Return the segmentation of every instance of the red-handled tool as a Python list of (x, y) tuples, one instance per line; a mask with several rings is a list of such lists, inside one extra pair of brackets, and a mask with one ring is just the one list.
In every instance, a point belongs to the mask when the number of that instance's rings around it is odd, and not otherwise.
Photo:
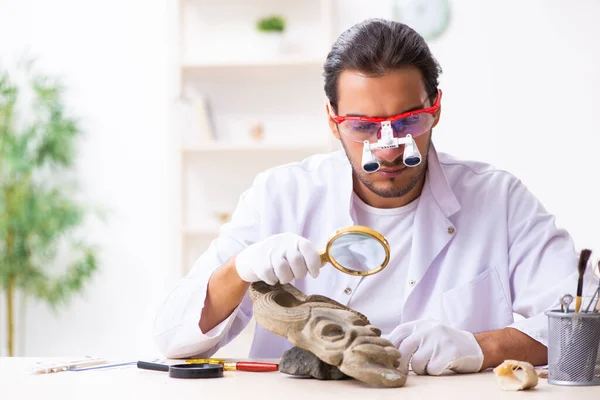
[(278, 371), (278, 364), (273, 363), (255, 362), (245, 362), (225, 362), (223, 365), (225, 371), (237, 370), (241, 371), (260, 372), (271, 372)]
[(237, 362), (233, 361), (228, 361), (221, 359), (210, 358), (208, 359), (194, 359), (186, 360), (186, 363), (193, 364), (197, 363), (201, 363), (218, 364), (223, 365), (223, 369), (226, 371), (232, 371), (236, 370), (240, 371), (261, 372), (273, 372), (278, 371), (279, 364), (275, 363), (262, 362), (240, 361)]

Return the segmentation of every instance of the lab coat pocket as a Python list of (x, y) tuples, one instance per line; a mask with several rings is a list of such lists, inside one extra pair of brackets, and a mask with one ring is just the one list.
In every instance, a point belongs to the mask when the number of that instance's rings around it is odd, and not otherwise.
[(475, 333), (500, 329), (510, 324), (514, 321), (512, 310), (506, 297), (499, 277), (495, 268), (489, 267), (470, 281), (460, 285), (445, 292), (442, 297), (442, 307), (444, 311), (445, 323), (455, 328)]

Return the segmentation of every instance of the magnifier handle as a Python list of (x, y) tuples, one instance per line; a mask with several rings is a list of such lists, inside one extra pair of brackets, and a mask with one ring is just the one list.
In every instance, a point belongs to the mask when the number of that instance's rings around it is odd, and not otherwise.
[(320, 258), (322, 266), (329, 262), (329, 259), (326, 253), (325, 252), (321, 252), (323, 253), (320, 253)]
[(169, 370), (169, 365), (164, 364), (154, 363), (142, 361), (138, 361), (137, 363), (137, 367), (141, 369), (152, 370), (157, 371), (168, 372)]

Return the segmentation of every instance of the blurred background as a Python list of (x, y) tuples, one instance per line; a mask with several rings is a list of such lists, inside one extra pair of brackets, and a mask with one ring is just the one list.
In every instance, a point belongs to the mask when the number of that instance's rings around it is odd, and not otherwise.
[[(0, 0), (0, 91), (0, 128), (2, 132), (0, 212), (0, 355), (37, 356), (99, 356), (124, 358), (156, 355), (151, 326), (157, 304), (218, 233), (219, 225), (228, 219), (241, 192), (251, 184), (254, 175), (266, 168), (337, 148), (327, 130), (321, 67), (331, 44), (343, 30), (369, 16), (401, 20), (419, 31), (428, 41), (443, 70), (440, 86), (444, 92), (442, 118), (433, 135), (437, 149), (459, 157), (489, 162), (518, 176), (557, 218), (557, 224), (569, 230), (578, 246), (600, 250), (599, 164), (600, 130), (596, 121), (600, 88), (600, 1), (594, 0), (218, 0), (107, 0), (100, 2), (65, 0)], [(35, 70), (41, 75), (61, 78), (64, 92), (49, 83), (27, 86), (15, 64), (24, 57), (36, 58)], [(252, 328), (220, 354), (245, 357)], [(34, 94), (19, 97), (21, 113), (11, 112), (17, 82)], [(77, 240), (71, 247), (64, 245), (66, 233)], [(84, 213), (77, 204), (91, 204), (95, 209)], [(100, 208), (102, 219), (87, 218)], [(9, 326), (15, 334), (10, 345)], [(31, 106), (37, 98), (43, 107)]]

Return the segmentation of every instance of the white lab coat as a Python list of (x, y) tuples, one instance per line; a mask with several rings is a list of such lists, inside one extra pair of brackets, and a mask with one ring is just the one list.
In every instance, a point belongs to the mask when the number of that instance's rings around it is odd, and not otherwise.
[[(386, 293), (372, 293), (380, 299), (377, 312), (401, 313), (403, 323), (418, 319), (436, 319), (453, 327), (476, 333), (512, 326), (546, 345), (548, 340), (545, 310), (558, 307), (559, 296), (576, 291), (578, 254), (568, 233), (556, 227), (553, 218), (519, 180), (509, 173), (483, 163), (462, 161), (436, 151), (432, 144), (429, 152), (428, 173), (415, 216), (413, 238), (407, 280), (397, 284), (403, 286), (405, 304), (393, 307), (386, 303)], [(209, 357), (240, 333), (252, 318), (252, 304), (247, 295), (229, 318), (204, 335), (198, 326), (210, 274), (229, 258), (251, 244), (281, 232), (293, 232), (309, 239), (323, 250), (328, 238), (336, 229), (355, 224), (352, 202), (352, 173), (350, 164), (342, 150), (333, 153), (312, 156), (301, 162), (284, 165), (259, 174), (254, 183), (242, 196), (230, 222), (222, 227), (219, 237), (197, 261), (188, 275), (182, 279), (160, 307), (155, 322), (155, 335), (160, 350), (167, 358)], [(309, 276), (291, 283), (306, 293), (325, 295), (343, 304), (348, 304), (354, 291), (363, 279), (380, 279), (379, 274), (362, 278), (347, 275), (326, 264), (316, 280)], [(277, 358), (292, 345), (287, 340), (257, 326), (249, 357)], [(352, 307), (368, 316), (375, 310), (362, 309), (358, 303)], [(513, 312), (522, 315), (526, 319), (514, 321)]]

